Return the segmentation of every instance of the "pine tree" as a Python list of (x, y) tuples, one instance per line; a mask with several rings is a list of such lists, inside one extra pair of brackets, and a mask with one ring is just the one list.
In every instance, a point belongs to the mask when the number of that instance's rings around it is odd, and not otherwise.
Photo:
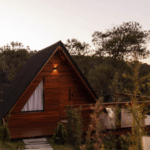
[(142, 95), (140, 91), (140, 88), (144, 80), (145, 80), (148, 78), (150, 78), (150, 75), (145, 76), (141, 77), (139, 77), (139, 70), (141, 63), (138, 61), (139, 57), (135, 51), (134, 53), (132, 61), (131, 59), (129, 65), (130, 65), (133, 71), (133, 74), (131, 75), (128, 74), (124, 75), (124, 78), (129, 78), (133, 84), (133, 90), (131, 91), (125, 90), (130, 94), (132, 94), (131, 101), (131, 105), (132, 106), (128, 105), (128, 109), (131, 113), (133, 118), (132, 123), (132, 131), (133, 132), (129, 133), (128, 132), (129, 138), (125, 138), (122, 136), (128, 143), (130, 146), (130, 148), (128, 149), (141, 150), (142, 148), (142, 136), (147, 134), (145, 128), (144, 122), (142, 121), (146, 118), (145, 116), (146, 112), (145, 105), (145, 99), (142, 99), (142, 103), (140, 104), (139, 105), (137, 95)]
[(69, 137), (68, 141), (71, 145), (75, 146), (76, 149), (79, 149), (80, 144), (81, 146), (82, 139), (83, 129), (82, 131), (83, 126), (82, 123), (81, 110), (82, 110), (81, 106), (78, 110), (77, 108), (73, 109), (72, 105), (71, 107), (67, 107), (66, 116), (67, 114), (67, 129), (68, 137)]
[(59, 122), (58, 121), (58, 125), (56, 129), (55, 128), (55, 133), (53, 135), (53, 139), (55, 143), (59, 144), (63, 144), (67, 142), (67, 131), (65, 129), (63, 124)]

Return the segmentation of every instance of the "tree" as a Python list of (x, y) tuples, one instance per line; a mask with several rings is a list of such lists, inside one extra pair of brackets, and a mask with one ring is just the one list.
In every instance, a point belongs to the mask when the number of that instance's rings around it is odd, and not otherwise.
[[(145, 115), (147, 112), (146, 108), (145, 99), (143, 98), (139, 100), (143, 103), (139, 104), (138, 105), (139, 98), (137, 98), (137, 95), (142, 95), (141, 90), (141, 86), (143, 86), (145, 80), (150, 79), (150, 75), (149, 74), (142, 76), (140, 76), (139, 72), (141, 64), (139, 61), (139, 57), (138, 52), (135, 51), (134, 54), (133, 60), (131, 59), (129, 64), (131, 67), (133, 71), (131, 75), (127, 74), (122, 75), (126, 78), (129, 78), (133, 85), (133, 87), (132, 91), (126, 91), (130, 94), (134, 94), (131, 97), (131, 105), (132, 106), (128, 105), (128, 109), (131, 113), (133, 118), (132, 121), (132, 131), (130, 135), (129, 133), (129, 138), (127, 139), (126, 137), (125, 139), (129, 144), (130, 145), (130, 149), (141, 150), (142, 148), (142, 136), (147, 134), (146, 131), (145, 125), (143, 120), (146, 118), (146, 115)], [(148, 86), (150, 86), (149, 82), (148, 84), (147, 82)]]
[(115, 74), (116, 70), (116, 69), (111, 66), (107, 64), (100, 64), (100, 65), (95, 67), (95, 68), (89, 70), (88, 77), (88, 79), (93, 88), (98, 91), (99, 95), (100, 96), (104, 96), (104, 94), (109, 93), (110, 95), (110, 87), (112, 84), (113, 78)]
[(28, 45), (25, 49), (21, 42), (11, 42), (11, 43), (6, 45), (2, 47), (0, 47), (0, 99), (1, 99), (3, 92), (7, 89), (11, 82), (23, 66), (30, 57), (37, 53), (37, 51), (31, 51)]
[(58, 121), (58, 125), (57, 128), (56, 128), (52, 138), (53, 138), (53, 141), (58, 144), (65, 144), (67, 141), (68, 137), (67, 136), (67, 132), (63, 124), (59, 122)]
[[(91, 108), (94, 110), (92, 114), (90, 116), (91, 119), (90, 124), (88, 128), (88, 130), (86, 138), (86, 142), (84, 146), (80, 147), (81, 149), (86, 150), (92, 149), (92, 150), (96, 149), (94, 150), (101, 150), (103, 144), (102, 135), (103, 135), (101, 131), (102, 131), (101, 122), (99, 121), (99, 117), (102, 112), (102, 108), (100, 100), (98, 101), (97, 101), (94, 107), (95, 108)], [(93, 131), (94, 131), (96, 132), (92, 134)], [(92, 140), (93, 137), (93, 142)]]
[(76, 39), (68, 39), (65, 45), (69, 52), (72, 57), (80, 69), (84, 75), (87, 75), (89, 69), (88, 69), (90, 64), (88, 63), (90, 63), (89, 58), (90, 60), (91, 56), (87, 56), (85, 55), (90, 55), (90, 54), (92, 50), (90, 49), (90, 45), (87, 43), (83, 42), (83, 43), (79, 41)]
[(13, 79), (16, 75), (26, 62), (29, 58), (30, 56), (30, 52), (28, 52), (28, 50), (23, 47), (22, 43), (18, 42), (11, 42), (11, 43), (9, 46), (7, 43), (7, 45), (0, 48), (0, 69), (2, 69), (5, 74), (6, 75), (8, 80), (10, 81), (14, 80)]
[(66, 42), (65, 46), (69, 51), (70, 55), (79, 55), (77, 56), (89, 54), (91, 50), (90, 49), (91, 46), (87, 43), (83, 42), (83, 43), (79, 41), (76, 39), (70, 39), (72, 40), (68, 39), (67, 40), (67, 44)]
[(136, 51), (138, 52), (138, 55), (143, 57), (144, 58), (148, 57), (150, 53), (148, 49), (147, 51), (146, 44), (146, 43), (150, 34), (150, 31), (142, 30), (142, 26), (139, 23), (135, 22), (126, 22), (119, 26), (115, 27), (112, 29), (110, 29), (103, 33), (98, 31), (94, 32), (92, 36), (93, 37), (92, 41), (96, 49), (96, 55), (101, 56), (106, 56), (108, 55), (116, 59), (128, 60), (135, 50)]
[(66, 126), (68, 137), (69, 137), (68, 140), (69, 143), (74, 146), (74, 148), (78, 150), (80, 145), (81, 145), (83, 132), (83, 123), (81, 113), (82, 109), (81, 107), (77, 108), (73, 108), (73, 106), (69, 107), (68, 106), (66, 110), (67, 122), (67, 126)]

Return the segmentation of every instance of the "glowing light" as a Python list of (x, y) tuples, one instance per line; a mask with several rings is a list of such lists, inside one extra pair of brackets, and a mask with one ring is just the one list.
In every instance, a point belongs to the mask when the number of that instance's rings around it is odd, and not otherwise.
[(57, 67), (54, 67), (54, 71), (58, 70), (57, 69)]
[(57, 70), (58, 64), (54, 64), (53, 67), (53, 74), (57, 74), (59, 72)]

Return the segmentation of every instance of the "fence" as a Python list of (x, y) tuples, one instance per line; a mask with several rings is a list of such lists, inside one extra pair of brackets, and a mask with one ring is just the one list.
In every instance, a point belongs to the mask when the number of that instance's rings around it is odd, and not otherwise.
[[(101, 106), (106, 109), (108, 113), (105, 113), (101, 114), (99, 118), (102, 125), (102, 129), (103, 129), (106, 131), (115, 129), (115, 135), (126, 134), (126, 133), (131, 131), (132, 121), (132, 114), (128, 112), (127, 107), (128, 105), (132, 105), (132, 102), (113, 102), (109, 103), (101, 103)], [(70, 105), (74, 108), (78, 108), (81, 106), (82, 108), (82, 115), (84, 122), (84, 124), (87, 126), (89, 124), (90, 120), (90, 114), (92, 113), (95, 104), (82, 104), (84, 105)], [(150, 132), (150, 115), (146, 115), (147, 119), (146, 117), (143, 121), (146, 126), (148, 132), (149, 130)], [(146, 101), (145, 104), (145, 106), (150, 106), (150, 102), (148, 101)], [(139, 101), (136, 103), (140, 104), (143, 102)], [(119, 113), (115, 113), (117, 112), (116, 109), (120, 110)], [(115, 122), (118, 121), (118, 124)], [(67, 106), (65, 107), (69, 107), (71, 106)]]

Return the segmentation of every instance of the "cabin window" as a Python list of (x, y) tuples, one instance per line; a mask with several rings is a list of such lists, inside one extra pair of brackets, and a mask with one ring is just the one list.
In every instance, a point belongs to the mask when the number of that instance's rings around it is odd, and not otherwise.
[(28, 100), (27, 103), (26, 103), (21, 111), (39, 111), (43, 110), (43, 79), (36, 88), (32, 95), (31, 96)]

